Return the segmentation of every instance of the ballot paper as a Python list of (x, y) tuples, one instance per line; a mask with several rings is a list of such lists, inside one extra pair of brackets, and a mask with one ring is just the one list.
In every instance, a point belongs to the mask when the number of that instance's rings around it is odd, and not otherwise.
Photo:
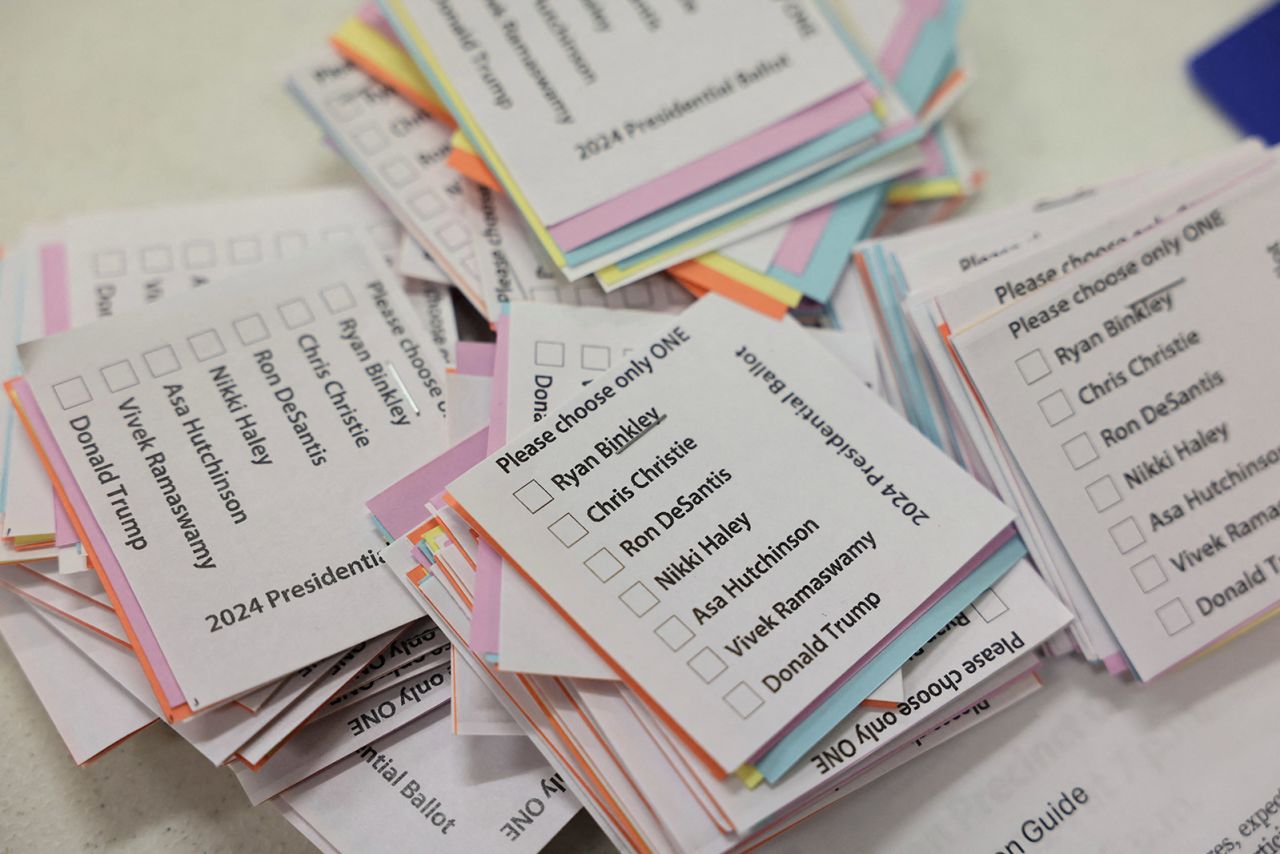
[(278, 799), (339, 851), (403, 852), (407, 839), (431, 851), (467, 853), (492, 850), (538, 852), (578, 810), (577, 801), (529, 742), (498, 738), (459, 738), (452, 735), (446, 715), (431, 715), (351, 755), (328, 770), (283, 792)]
[[(503, 323), (499, 355), (506, 357), (505, 396), (493, 415), (505, 414), (505, 425), (491, 425), (490, 449), (501, 447), (507, 438), (523, 434), (565, 403), (575, 398), (580, 389), (631, 358), (636, 343), (648, 340), (667, 325), (670, 319), (652, 313), (525, 304), (513, 305)], [(499, 619), (498, 657), (505, 671), (616, 680), (617, 674), (556, 612), (535, 586), (507, 563), (501, 569), (501, 604), (499, 614), (484, 614), (483, 619)], [(473, 614), (473, 628), (482, 617)]]
[(434, 283), (449, 284), (449, 278), (444, 272), (408, 232), (404, 232), (401, 237), (400, 248), (394, 259), (394, 267), (396, 271), (407, 278)]
[(1001, 715), (999, 725), (976, 728), (943, 750), (932, 751), (795, 828), (768, 851), (807, 851), (847, 845), (855, 827), (858, 846), (867, 850), (933, 850), (1059, 852), (1100, 851), (1270, 851), (1277, 845), (1277, 786), (1272, 759), (1280, 747), (1272, 720), (1272, 704), (1259, 697), (1259, 685), (1268, 685), (1280, 664), (1273, 651), (1280, 640), (1280, 624), (1268, 623), (1232, 645), (1231, 654), (1197, 662), (1139, 691), (1070, 661), (1049, 661), (1040, 694)]
[(354, 66), (328, 52), (303, 64), (289, 75), (288, 85), (292, 93), (409, 232), (481, 312), (486, 310), (479, 282), (474, 238), (456, 211), (461, 199), (460, 177), (445, 165), (451, 131)]
[[(564, 763), (565, 781), (589, 782), (584, 803), (607, 832), (614, 831), (628, 840), (628, 846), (660, 851), (724, 852), (762, 841), (798, 818), (794, 810), (778, 822), (734, 833), (723, 811), (707, 798), (709, 789), (734, 782), (713, 781), (709, 786), (692, 778), (683, 758), (658, 747), (666, 736), (654, 730), (644, 706), (632, 706), (626, 699), (627, 690), (610, 683), (581, 680), (547, 680), (540, 677), (513, 677), (484, 666), (474, 656), (462, 656), (486, 678), (500, 701), (507, 704), (553, 763)], [(893, 743), (889, 757), (872, 759), (853, 781), (844, 775), (804, 808), (809, 813), (844, 795), (880, 770), (911, 758), (921, 745)], [(465, 631), (465, 615), (456, 609), (436, 576), (415, 573), (413, 581), (446, 631), (456, 636), (460, 628)], [(1002, 708), (1026, 695), (1026, 689), (999, 688), (952, 715), (951, 721), (971, 720), (991, 710)], [(1030, 616), (1012, 617), (1015, 601), (1002, 613), (996, 600), (988, 599), (974, 605), (984, 624), (993, 626), (1006, 616), (1016, 621)], [(955, 639), (967, 623), (967, 615), (960, 615), (929, 645), (935, 648), (942, 637)], [(916, 738), (948, 721), (934, 724), (932, 716), (899, 739)], [(1008, 650), (988, 648), (978, 656), (984, 664), (997, 661)], [(557, 744), (554, 732), (572, 733), (573, 743)], [(971, 635), (959, 645), (972, 642), (976, 650), (980, 639)], [(764, 791), (748, 797), (769, 797)], [(1002, 632), (1014, 628), (1005, 622)], [(644, 790), (635, 788), (644, 779)]]
[(505, 304), (524, 301), (678, 312), (692, 302), (690, 294), (664, 274), (656, 274), (640, 280), (617, 292), (606, 293), (594, 279), (588, 278), (570, 282), (559, 271), (532, 237), (509, 198), (499, 191), (465, 180), (462, 191), (468, 203), (461, 207), (481, 245), (476, 257), (490, 318), (497, 319)]
[[(155, 721), (155, 714), (103, 671), (17, 597), (0, 590), (0, 634), (18, 662), (76, 763), (84, 764)], [(93, 703), (85, 703), (86, 697), (93, 697)]]
[(422, 281), (405, 281), (404, 292), (429, 334), (430, 339), (439, 351), (442, 363), (449, 369), (455, 365), (459, 333), (448, 287), (437, 283)]
[(363, 519), (359, 498), (394, 478), (405, 455), (430, 454), (444, 445), (442, 364), (410, 307), (376, 257), (358, 245), (319, 250), (108, 321), (22, 346), (26, 382), (9, 384), (30, 426), (36, 430), (86, 543), (91, 547), (167, 711), (174, 718), (212, 706), (415, 618), (418, 608), (377, 568), (380, 539)]
[[(83, 656), (88, 659), (156, 717), (160, 715), (159, 705), (147, 679), (131, 650), (73, 622), (63, 619), (45, 610), (33, 608), (32, 612), (73, 646)], [(92, 689), (87, 689), (79, 704), (92, 707), (93, 703), (85, 703), (83, 698), (93, 695)], [(116, 693), (112, 690), (105, 693)]]
[[(1117, 671), (1126, 669), (1116, 641), (1018, 472), (1007, 464), (1008, 453), (998, 436), (989, 436), (985, 412), (970, 403), (968, 382), (954, 364), (945, 334), (962, 330), (1053, 278), (1130, 241), (1183, 206), (1270, 166), (1274, 160), (1259, 145), (1248, 141), (1218, 153), (1088, 189), (868, 244), (859, 250), (859, 269), (866, 275), (878, 301), (880, 328), (892, 354), (889, 391), (910, 419), (1019, 511), (1019, 528), (1039, 568), (1079, 617), (1069, 631), (1082, 654)], [(1050, 246), (1052, 259), (1039, 255)], [(861, 292), (844, 288), (842, 295)]]
[(122, 646), (127, 646), (130, 642), (120, 620), (110, 606), (105, 606), (96, 600), (78, 593), (22, 566), (13, 566), (0, 570), (0, 585), (38, 607), (84, 627)]
[[(841, 117), (858, 104), (852, 95), (867, 76), (817, 4), (804, 2), (747, 14), (735, 3), (645, 5), (641, 10), (568, 7), (556, 10), (513, 7), (486, 9), (458, 4), (407, 4), (447, 79), (456, 104), (465, 105), (459, 121), (479, 128), (541, 222), (555, 226), (647, 185), (644, 198), (628, 197), (625, 210), (604, 221), (624, 222), (728, 176), (712, 169), (740, 171), (772, 155), (774, 141), (763, 135), (753, 146), (724, 150), (790, 118), (795, 126), (788, 148), (814, 138), (830, 127), (798, 112), (833, 100)], [(670, 174), (690, 163), (677, 187)]]
[(735, 776), (723, 781), (710, 780), (697, 765), (689, 764), (736, 827), (746, 830), (782, 813), (790, 805), (834, 785), (886, 749), (901, 746), (896, 740), (928, 719), (946, 715), (956, 703), (966, 707), (1009, 678), (1010, 670), (1023, 669), (1034, 648), (1072, 619), (1025, 560), (970, 606), (964, 609), (912, 656), (903, 669), (904, 699), (890, 708), (862, 708), (840, 723), (793, 771), (775, 784), (749, 789)]
[[(1280, 180), (1272, 174), (1158, 225), (1135, 240), (1047, 285), (952, 339), (977, 391), (1139, 678), (1150, 679), (1272, 609), (1279, 595), (1267, 584), (1275, 572), (1266, 527), (1280, 512), (1267, 496), (1267, 475), (1279, 452), (1265, 424), (1277, 396), (1256, 355), (1269, 347), (1268, 324), (1280, 308), (1272, 289), (1280, 251), (1270, 230)], [(1249, 306), (1246, 314), (1222, 310), (1223, 305)]]
[[(808, 340), (798, 326), (780, 324), (709, 295), (579, 396), (454, 483), (450, 497), (553, 603), (626, 681), (669, 720), (714, 771), (722, 774), (748, 761), (828, 691), (854, 673), (932, 601), (971, 571), (1006, 534), (1011, 514), (920, 438), (901, 429), (896, 417), (855, 378), (833, 386), (831, 377), (848, 376), (827, 352)], [(810, 474), (784, 478), (763, 448), (786, 449), (788, 471)], [(799, 550), (804, 565), (783, 577), (768, 572)], [(653, 446), (643, 454), (615, 460), (640, 440)], [(856, 563), (858, 584), (833, 582)], [(889, 566), (913, 565), (910, 577), (889, 570)], [(827, 600), (819, 612), (804, 605)]]
[(257, 805), (380, 738), (447, 704), (449, 700), (450, 671), (447, 663), (404, 684), (371, 693), (339, 712), (318, 718), (302, 728), (275, 751), (267, 762), (256, 769), (241, 763), (234, 764), (233, 769), (252, 804)]
[[(520, 189), (510, 179), (459, 100), (429, 43), (440, 29), (426, 19), (437, 12), (391, 1), (386, 6), (403, 41), (464, 126), (555, 263), (571, 278), (594, 273), (606, 289), (615, 289), (648, 274), (738, 240), (917, 167), (922, 162), (911, 146), (925, 131), (868, 65), (864, 70), (876, 83), (865, 82), (764, 129), (768, 144), (753, 138), (740, 141), (734, 156), (712, 155), (703, 159), (714, 168), (691, 178), (687, 169), (707, 165), (701, 162), (674, 169), (644, 187), (640, 208), (634, 208), (635, 192), (622, 195), (566, 222), (546, 224), (533, 213)], [(733, 174), (740, 153), (767, 158)], [(824, 126), (818, 137), (788, 148), (812, 128), (810, 119)], [(594, 229), (613, 229), (588, 240)], [(872, 106), (868, 111), (857, 105), (858, 98)], [(824, 15), (816, 32), (829, 26)], [(846, 34), (838, 27), (831, 28), (843, 40)], [(632, 214), (640, 217), (623, 225)], [(796, 6), (803, 17), (809, 11)]]
[(385, 255), (392, 256), (398, 248), (399, 227), (391, 213), (366, 190), (356, 187), (338, 187), (271, 196), (98, 213), (69, 217), (62, 227), (63, 241), (49, 244), (42, 258), (44, 302), (53, 319), (48, 332), (79, 326), (96, 319), (119, 315), (211, 282), (243, 268), (295, 257), (311, 246), (349, 242), (367, 236)]

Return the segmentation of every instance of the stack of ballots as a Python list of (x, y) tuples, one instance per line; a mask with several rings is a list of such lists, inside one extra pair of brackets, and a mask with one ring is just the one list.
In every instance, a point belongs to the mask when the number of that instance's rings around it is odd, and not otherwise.
[[(1275, 269), (1280, 252), (1269, 222), (1276, 195), (1275, 153), (1247, 140), (1226, 151), (1165, 166), (1054, 198), (859, 246), (857, 258), (885, 348), (892, 392), (912, 422), (1017, 510), (1019, 529), (1042, 575), (1078, 617), (1057, 648), (1074, 649), (1113, 672), (1150, 680), (1252, 627), (1276, 611), (1273, 519), (1280, 515), (1267, 477), (1279, 459), (1267, 417), (1275, 395), (1258, 354), (1274, 308)], [(1246, 318), (1223, 306), (1247, 307)]]
[[(1267, 421), (1200, 417), (1215, 394), (1257, 408), (1272, 397), (1258, 368), (1229, 355), (1266, 332), (1274, 251), (1261, 230), (1275, 186), (1272, 155), (1252, 145), (1034, 206), (912, 230), (949, 216), (979, 182), (945, 116), (969, 79), (955, 52), (956, 2), (474, 4), (393, 0), (355, 13), (285, 85), (365, 186), (76, 216), (23, 234), (0, 268), (6, 387), (0, 629), (78, 762), (87, 762), (159, 720), (325, 850), (398, 850), (410, 838), (433, 850), (541, 849), (581, 808), (619, 850), (716, 852), (748, 849), (841, 821), (876, 780), (1042, 690), (1042, 649), (1080, 652), (1148, 679), (1268, 613), (1267, 506), (1254, 494), (1275, 456), (1260, 438)], [(1257, 319), (1227, 335), (1207, 301), (1206, 269), (1226, 257), (1246, 259), (1228, 286), (1257, 307)]]

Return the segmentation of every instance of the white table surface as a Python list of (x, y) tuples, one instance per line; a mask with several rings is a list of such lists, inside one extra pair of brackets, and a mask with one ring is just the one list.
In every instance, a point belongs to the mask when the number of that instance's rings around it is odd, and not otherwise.
[[(319, 133), (281, 87), (284, 68), (324, 46), (324, 37), (356, 5), (355, 0), (284, 0), (181, 3), (134, 0), (29, 0), (0, 5), (0, 241), (15, 241), (26, 224), (99, 209), (253, 194), (355, 182), (358, 177), (319, 141)], [(974, 211), (1076, 186), (1226, 144), (1238, 136), (1196, 93), (1185, 74), (1185, 58), (1260, 4), (1247, 0), (1120, 2), (1113, 0), (970, 0), (960, 40), (978, 79), (957, 109), (963, 139), (989, 177)], [(311, 847), (268, 806), (251, 810), (229, 771), (215, 769), (163, 726), (153, 726), (85, 769), (76, 768), (7, 649), (0, 654), (0, 849), (16, 851), (91, 849), (154, 851), (307, 851)], [(581, 816), (553, 845), (558, 850), (603, 850), (603, 840)]]

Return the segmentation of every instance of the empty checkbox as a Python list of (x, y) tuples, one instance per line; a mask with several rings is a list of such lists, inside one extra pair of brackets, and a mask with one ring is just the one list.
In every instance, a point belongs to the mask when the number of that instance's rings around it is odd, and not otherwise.
[(454, 252), (469, 243), (470, 237), (465, 228), (456, 223), (450, 223), (437, 230), (437, 236), (446, 248)]
[(534, 362), (536, 366), (545, 367), (563, 367), (565, 363), (565, 345), (561, 342), (539, 341), (535, 343)]
[(1074, 411), (1069, 400), (1063, 391), (1059, 390), (1038, 401), (1038, 405), (1049, 426), (1056, 426), (1074, 415)]
[(1087, 434), (1081, 433), (1061, 445), (1073, 469), (1078, 470), (1098, 459), (1098, 454), (1091, 440)]
[(1145, 543), (1145, 537), (1133, 517), (1129, 517), (1110, 527), (1109, 532), (1113, 541), (1121, 554), (1127, 554)]
[(436, 193), (430, 190), (425, 190), (409, 198), (408, 206), (420, 219), (429, 220), (433, 218), (445, 209), (445, 204)]
[(281, 232), (274, 237), (277, 249), (277, 256), (282, 259), (292, 258), (302, 253), (308, 245), (308, 239), (305, 234), (298, 232)]
[(260, 239), (255, 236), (241, 236), (228, 240), (228, 255), (233, 264), (250, 264), (259, 263), (262, 259), (262, 249)]
[(548, 529), (565, 547), (570, 547), (586, 536), (587, 530), (570, 514), (565, 514), (549, 525)]
[(763, 704), (763, 700), (756, 691), (744, 682), (740, 682), (722, 698), (741, 718), (746, 719)]
[(1034, 383), (1050, 374), (1051, 370), (1041, 351), (1036, 349), (1017, 359), (1015, 363), (1025, 383), (1029, 385)]
[(1098, 512), (1102, 512), (1119, 503), (1122, 499), (1117, 487), (1111, 476), (1107, 475), (1086, 486), (1086, 491), (1093, 505)]
[(1155, 557), (1148, 557), (1131, 568), (1131, 573), (1142, 592), (1149, 593), (1167, 582), (1167, 576), (1159, 562)]
[(398, 156), (380, 166), (380, 171), (383, 177), (392, 187), (399, 188), (411, 183), (417, 177), (414, 168), (406, 158)]
[(687, 662), (690, 668), (706, 683), (710, 683), (728, 668), (721, 658), (709, 647), (705, 647)]
[(323, 242), (331, 244), (343, 244), (350, 243), (353, 238), (353, 233), (350, 228), (343, 226), (338, 226), (326, 229), (321, 232), (321, 238)]
[(607, 582), (625, 567), (623, 563), (610, 551), (606, 548), (601, 548), (583, 562), (601, 582)]
[(476, 277), (480, 277), (480, 268), (477, 260), (473, 254), (467, 254), (460, 262), (464, 270), (471, 276)]
[(1192, 625), (1192, 618), (1180, 599), (1174, 599), (1156, 610), (1156, 615), (1168, 635), (1173, 636)]
[(167, 344), (143, 353), (143, 359), (153, 378), (158, 378), (178, 371), (181, 366), (173, 348)]
[(161, 274), (170, 272), (173, 268), (173, 258), (171, 249), (167, 246), (158, 245), (142, 248), (140, 255), (141, 268), (144, 272), (154, 274)]
[(550, 493), (543, 488), (541, 484), (535, 480), (531, 480), (512, 494), (530, 513), (535, 513), (550, 503), (553, 499)]
[(100, 372), (107, 388), (112, 392), (118, 392), (137, 385), (138, 381), (137, 375), (128, 360), (123, 360), (103, 367)]
[(53, 385), (53, 392), (64, 410), (80, 406), (91, 401), (92, 397), (85, 383), (81, 377), (75, 377)]
[(643, 583), (637, 582), (625, 590), (619, 597), (622, 601), (635, 616), (640, 617), (647, 613), (658, 604), (658, 599)]
[(238, 337), (242, 344), (247, 345), (255, 344), (268, 338), (270, 333), (261, 315), (253, 314), (235, 320), (233, 326)]
[(314, 320), (314, 315), (304, 299), (299, 298), (287, 302), (278, 306), (278, 311), (283, 322), (288, 329), (295, 329), (310, 323)]
[(204, 269), (213, 266), (216, 260), (216, 250), (212, 242), (206, 240), (188, 241), (182, 248), (183, 262), (186, 269)]
[(331, 314), (337, 314), (341, 312), (348, 311), (355, 307), (354, 297), (349, 288), (341, 283), (324, 289), (321, 293), (322, 298)]
[(537, 287), (532, 290), (530, 301), (539, 303), (558, 304), (561, 302), (558, 290), (553, 287)]
[(1008, 611), (1008, 607), (994, 590), (989, 589), (975, 600), (973, 604), (974, 609), (985, 622), (990, 623)]
[(601, 371), (606, 370), (610, 363), (610, 352), (607, 347), (598, 345), (583, 345), (581, 349), (581, 365), (583, 369)]
[(653, 295), (651, 290), (647, 287), (627, 287), (622, 289), (622, 296), (623, 300), (628, 307), (636, 308), (649, 307), (653, 305)]
[(95, 274), (101, 278), (121, 276), (126, 272), (126, 260), (125, 253), (121, 250), (103, 250), (94, 254), (93, 263)]
[(220, 356), (225, 353), (225, 348), (218, 333), (214, 329), (209, 329), (188, 337), (188, 342), (197, 361), (203, 361)]
[(677, 651), (689, 642), (695, 634), (677, 617), (672, 616), (659, 625), (655, 630), (655, 634), (663, 641), (670, 650)]
[(388, 144), (385, 136), (377, 127), (367, 126), (354, 132), (353, 138), (358, 148), (365, 154), (373, 154), (385, 148)]

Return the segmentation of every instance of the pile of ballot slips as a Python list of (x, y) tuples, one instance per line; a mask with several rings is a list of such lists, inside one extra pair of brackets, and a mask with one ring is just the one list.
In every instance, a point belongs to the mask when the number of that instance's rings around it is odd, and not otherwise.
[[(1094, 682), (1045, 679), (1055, 657), (1075, 652), (1113, 674), (1146, 681), (1261, 622), (1280, 600), (1279, 504), (1264, 485), (1280, 454), (1265, 414), (1277, 393), (1262, 360), (1280, 304), (1276, 158), (1256, 143), (981, 216), (950, 218), (981, 181), (946, 116), (970, 79), (956, 49), (959, 2), (476, 3), (391, 0), (362, 8), (287, 74), (286, 87), (365, 186), (74, 216), (27, 230), (0, 266), (0, 330), (8, 380), (0, 500), (0, 630), (78, 764), (88, 762), (159, 720), (215, 765), (229, 765), (252, 805), (270, 803), (322, 850), (539, 850), (582, 808), (619, 850), (722, 852), (786, 845), (892, 842), (917, 805), (873, 782), (961, 734), (987, 757), (1041, 735), (1030, 726), (996, 735), (981, 724), (1039, 692), (1073, 721)], [(1031, 806), (1057, 823), (1091, 803), (1084, 784), (1034, 795)], [(929, 782), (944, 797), (979, 760), (951, 749)], [(1110, 768), (1119, 736), (1081, 737), (1080, 761)], [(1247, 703), (1220, 700), (1224, 732), (1252, 725)], [(1116, 725), (1129, 738), (1156, 719), (1138, 707)], [(939, 813), (931, 843), (960, 842)]]

